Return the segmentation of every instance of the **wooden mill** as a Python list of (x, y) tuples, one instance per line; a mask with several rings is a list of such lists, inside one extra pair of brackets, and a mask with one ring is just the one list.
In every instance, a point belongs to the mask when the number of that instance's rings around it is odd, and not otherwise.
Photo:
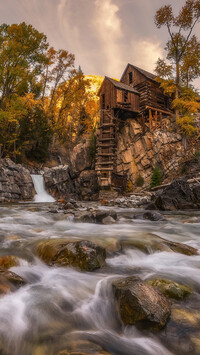
[(162, 125), (163, 119), (171, 114), (171, 100), (169, 96), (165, 95), (156, 80), (156, 76), (144, 70), (130, 64), (128, 64), (123, 72), (120, 82), (106, 76), (99, 91), (100, 101), (100, 121), (99, 134), (97, 140), (97, 157), (96, 168), (100, 187), (111, 186), (115, 170), (117, 138), (117, 133), (121, 124), (123, 124), (127, 118), (134, 118), (140, 120), (141, 124), (145, 125), (151, 130), (158, 127), (158, 125)]

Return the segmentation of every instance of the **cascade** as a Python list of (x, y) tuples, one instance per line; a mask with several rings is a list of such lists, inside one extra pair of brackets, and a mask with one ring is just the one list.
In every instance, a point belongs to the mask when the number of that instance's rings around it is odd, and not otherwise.
[(36, 193), (36, 194), (34, 197), (34, 201), (37, 202), (54, 202), (55, 200), (50, 194), (49, 195), (45, 189), (44, 181), (43, 176), (44, 175), (37, 175), (33, 174), (31, 175), (34, 186)]

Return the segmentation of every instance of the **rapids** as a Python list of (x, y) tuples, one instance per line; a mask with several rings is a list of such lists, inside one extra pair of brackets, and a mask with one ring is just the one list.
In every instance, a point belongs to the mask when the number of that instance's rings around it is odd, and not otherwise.
[[(16, 291), (0, 298), (0, 354), (7, 355), (55, 355), (64, 350), (68, 349), (73, 352), (77, 348), (78, 344), (87, 341), (100, 345), (107, 352), (114, 355), (137, 355), (198, 354), (200, 349), (197, 337), (200, 321), (200, 256), (189, 256), (172, 252), (153, 252), (148, 255), (137, 249), (127, 247), (123, 252), (116, 248), (117, 242), (125, 238), (129, 241), (136, 236), (145, 241), (150, 233), (168, 240), (185, 243), (200, 250), (200, 212), (165, 213), (166, 221), (155, 222), (140, 220), (126, 219), (127, 215), (133, 213), (133, 209), (116, 210), (121, 217), (117, 223), (112, 225), (107, 225), (80, 223), (74, 223), (72, 218), (68, 218), (62, 213), (54, 214), (48, 212), (48, 204), (29, 203), (29, 204), (0, 205), (0, 256), (9, 255), (17, 255), (20, 259), (20, 266), (12, 267), (12, 271), (24, 278), (27, 284)], [(165, 278), (189, 285), (194, 291), (193, 295), (184, 301), (173, 302), (172, 307), (175, 311), (175, 320), (171, 319), (165, 329), (159, 332), (142, 331), (133, 326), (129, 327), (122, 326), (114, 307), (111, 288), (112, 279), (120, 275), (138, 275), (144, 280), (151, 278)], [(84, 272), (68, 267), (49, 267), (36, 258), (34, 251), (35, 246), (38, 241), (48, 238), (61, 238), (85, 239), (93, 241), (108, 248), (109, 252), (105, 266), (100, 270), (93, 272)], [(180, 320), (180, 314), (183, 314), (183, 319)], [(191, 324), (186, 323), (192, 318)], [(189, 314), (188, 319), (184, 314)], [(177, 319), (181, 322), (176, 323)]]

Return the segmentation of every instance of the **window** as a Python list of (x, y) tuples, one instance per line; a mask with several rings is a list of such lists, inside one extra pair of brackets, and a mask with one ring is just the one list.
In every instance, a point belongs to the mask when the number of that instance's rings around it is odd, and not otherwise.
[(126, 103), (128, 100), (128, 91), (124, 91), (124, 102)]
[(133, 77), (132, 72), (129, 72), (129, 84), (132, 84), (133, 82)]
[(102, 94), (102, 109), (105, 109), (105, 94)]

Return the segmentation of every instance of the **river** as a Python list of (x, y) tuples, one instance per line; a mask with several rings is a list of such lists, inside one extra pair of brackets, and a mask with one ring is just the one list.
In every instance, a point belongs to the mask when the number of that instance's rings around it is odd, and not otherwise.
[[(49, 204), (25, 203), (0, 205), (0, 256), (9, 255), (17, 255), (20, 259), (20, 266), (11, 268), (12, 271), (24, 278), (27, 284), (16, 291), (0, 298), (0, 355), (45, 355), (68, 354), (67, 349), (74, 354), (98, 354), (92, 348), (87, 351), (77, 351), (78, 344), (83, 347), (93, 343), (97, 344), (110, 354), (119, 355), (137, 355), (200, 354), (200, 256), (189, 256), (173, 252), (161, 251), (152, 251), (148, 254), (136, 249), (127, 246), (123, 252), (118, 251), (115, 245), (121, 240), (131, 241), (135, 237), (139, 238), (145, 242), (151, 234), (170, 240), (187, 244), (200, 250), (200, 212), (165, 213), (166, 221), (153, 222), (136, 219), (128, 219), (134, 211), (133, 209), (117, 209), (117, 213), (121, 216), (117, 223), (112, 225), (107, 225), (80, 223), (74, 223), (72, 219), (61, 213), (54, 214), (49, 212)], [(193, 289), (193, 294), (183, 301), (172, 301), (172, 307), (174, 314), (164, 329), (158, 332), (142, 331), (133, 326), (129, 327), (122, 327), (115, 310), (111, 288), (112, 279), (120, 275), (138, 275), (144, 280), (151, 278), (165, 278), (188, 285)], [(50, 267), (41, 262), (35, 255), (35, 246), (39, 240), (58, 237), (67, 238), (92, 240), (108, 247), (109, 251), (105, 267), (94, 272), (81, 272), (76, 269), (65, 267)]]

